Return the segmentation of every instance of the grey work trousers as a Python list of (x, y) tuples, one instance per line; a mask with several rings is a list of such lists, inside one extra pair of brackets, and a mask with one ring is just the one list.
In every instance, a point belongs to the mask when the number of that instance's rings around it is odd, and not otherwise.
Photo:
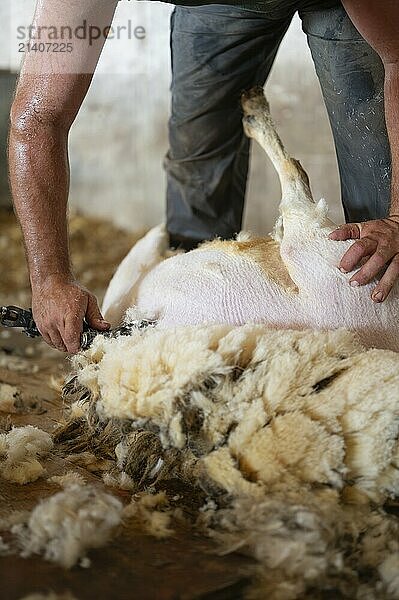
[(180, 245), (187, 249), (195, 247), (198, 242), (219, 236), (228, 239), (241, 229), (248, 169), (250, 142), (244, 134), (241, 122), (240, 96), (242, 91), (256, 85), (263, 85), (269, 74), (278, 49), (294, 14), (298, 10), (309, 45), (331, 124), (338, 160), (343, 205), (347, 220), (357, 222), (386, 216), (390, 199), (391, 157), (385, 122), (383, 93), (384, 71), (380, 58), (360, 35), (339, 3), (335, 8), (321, 9), (320, 2), (309, 0), (265, 0), (271, 9), (261, 13), (224, 5), (211, 5), (195, 7), (176, 7), (171, 18), (172, 83), (172, 101), (169, 125), (169, 150), (165, 160), (167, 176), (167, 225), (172, 245)]

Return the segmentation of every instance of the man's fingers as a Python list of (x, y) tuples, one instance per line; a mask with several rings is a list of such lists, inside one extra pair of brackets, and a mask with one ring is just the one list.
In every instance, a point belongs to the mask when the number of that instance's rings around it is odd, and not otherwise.
[(368, 255), (373, 255), (377, 247), (377, 242), (366, 237), (359, 240), (354, 243), (347, 251), (342, 258), (339, 266), (342, 271), (347, 272), (353, 271), (363, 258)]
[(65, 351), (63, 342), (59, 335), (57, 339), (57, 333), (55, 329), (51, 327), (46, 324), (36, 324), (41, 335), (44, 341), (50, 346), (61, 351)]
[(44, 340), (49, 346), (54, 347), (50, 337), (44, 330), (42, 331), (39, 329), (41, 335)]
[(361, 225), (356, 223), (351, 223), (342, 225), (337, 229), (330, 234), (329, 235), (329, 239), (336, 241), (343, 241), (351, 239), (359, 239), (361, 231)]
[(81, 344), (81, 336), (83, 329), (83, 317), (74, 315), (72, 316), (68, 315), (65, 319), (63, 335), (63, 339), (67, 349), (68, 353), (72, 354), (76, 354), (80, 350)]
[(48, 332), (51, 341), (51, 345), (55, 348), (61, 352), (67, 352), (67, 349), (64, 343), (60, 333), (57, 328), (50, 328)]
[(388, 267), (385, 273), (373, 291), (372, 296), (372, 301), (379, 303), (384, 301), (388, 296), (392, 289), (392, 288), (399, 276), (399, 255), (396, 255)]
[(386, 264), (389, 258), (383, 258), (379, 253), (375, 253), (361, 268), (350, 280), (350, 285), (353, 286), (361, 285), (365, 285), (369, 283), (379, 274)]
[(339, 268), (346, 273), (358, 268), (357, 272), (351, 277), (350, 284), (356, 286), (368, 284), (376, 277), (381, 277), (379, 282), (375, 287), (372, 293), (373, 302), (383, 302), (389, 294), (395, 282), (399, 280), (399, 216), (392, 214), (387, 218), (368, 221), (361, 223), (349, 223), (332, 232), (328, 237), (332, 240), (341, 241), (358, 238), (342, 257)]
[(385, 267), (392, 257), (392, 251), (387, 247), (379, 245), (376, 251), (355, 275), (351, 278), (350, 283), (352, 285), (365, 285), (371, 282), (381, 271)]
[(94, 328), (101, 330), (106, 330), (110, 328), (110, 324), (104, 320), (98, 306), (96, 298), (93, 296), (89, 296), (88, 300), (88, 304), (86, 314), (86, 319), (89, 325)]

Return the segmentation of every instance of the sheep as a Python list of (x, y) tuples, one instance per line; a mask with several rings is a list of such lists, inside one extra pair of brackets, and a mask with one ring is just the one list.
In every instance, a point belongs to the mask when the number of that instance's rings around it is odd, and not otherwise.
[(373, 303), (370, 298), (375, 282), (354, 289), (348, 284), (353, 273), (342, 273), (338, 267), (341, 258), (353, 241), (331, 241), (328, 236), (337, 226), (327, 217), (328, 209), (325, 201), (314, 202), (307, 175), (298, 161), (288, 155), (273, 125), (267, 100), (261, 88), (254, 88), (243, 95), (243, 123), (246, 134), (257, 141), (269, 156), (279, 175), (282, 192), (279, 215), (272, 236), (258, 237), (242, 231), (235, 240), (223, 241), (218, 239), (204, 244), (192, 251), (171, 256), (168, 252), (168, 236), (164, 226), (155, 227), (134, 246), (117, 270), (106, 292), (103, 304), (104, 317), (114, 325), (121, 321), (127, 309), (135, 306), (145, 314), (158, 320), (161, 328), (188, 325), (261, 323), (277, 329), (314, 329), (321, 330), (341, 328), (356, 332), (362, 343), (369, 347), (399, 351), (399, 304), (398, 283), (385, 303)]

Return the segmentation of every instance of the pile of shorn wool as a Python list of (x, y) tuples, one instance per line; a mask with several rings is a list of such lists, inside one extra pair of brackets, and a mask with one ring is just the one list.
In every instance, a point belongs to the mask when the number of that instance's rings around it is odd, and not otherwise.
[(111, 340), (98, 337), (90, 350), (74, 358), (75, 377), (66, 388), (66, 396), (75, 403), (72, 414), (81, 415), (87, 429), (103, 431), (109, 445), (116, 447), (117, 465), (138, 489), (170, 477), (171, 472), (208, 495), (208, 501), (200, 512), (199, 522), (219, 541), (224, 552), (239, 550), (253, 555), (258, 561), (256, 580), (247, 597), (289, 600), (295, 598), (322, 598), (326, 592), (342, 598), (399, 598), (399, 525), (397, 519), (383, 510), (384, 502), (399, 495), (399, 354), (383, 350), (365, 350), (350, 332), (272, 331), (260, 325), (220, 326), (134, 331), (130, 337)]

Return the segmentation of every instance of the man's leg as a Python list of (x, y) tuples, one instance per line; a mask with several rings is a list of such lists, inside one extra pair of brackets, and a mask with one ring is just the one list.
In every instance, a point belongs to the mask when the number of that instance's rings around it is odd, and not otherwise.
[(198, 242), (220, 236), (228, 239), (240, 230), (244, 204), (249, 152), (249, 142), (242, 131), (240, 97), (242, 91), (256, 84), (263, 84), (269, 72), (279, 45), (292, 17), (292, 10), (287, 12), (285, 18), (271, 19), (263, 15), (233, 7), (215, 5), (193, 8), (176, 7), (171, 21), (172, 79), (172, 110), (169, 125), (170, 148), (165, 163), (168, 181), (167, 198), (167, 223), (172, 245), (181, 245), (187, 249), (195, 246)]
[(342, 7), (337, 7), (330, 10), (306, 12), (302, 13), (303, 28), (308, 37), (309, 44), (331, 123), (337, 153), (341, 182), (342, 199), (347, 220), (353, 222), (382, 218), (387, 216), (390, 199), (391, 161), (389, 143), (385, 124), (383, 91), (384, 79), (384, 71), (382, 63), (378, 56), (357, 31)]

